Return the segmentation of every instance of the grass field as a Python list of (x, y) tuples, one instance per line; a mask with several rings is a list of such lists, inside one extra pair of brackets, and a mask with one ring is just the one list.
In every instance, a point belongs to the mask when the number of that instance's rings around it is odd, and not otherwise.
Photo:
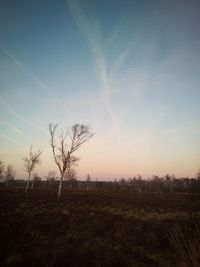
[(164, 266), (200, 266), (200, 194), (173, 194), (135, 193), (106, 191), (94, 191), (89, 192), (81, 191), (64, 191), (62, 199), (58, 202), (56, 192), (52, 191), (32, 191), (26, 196), (22, 190), (1, 190), (0, 195), (0, 240), (1, 244), (0, 261), (0, 266), (74, 266), (115, 267)]

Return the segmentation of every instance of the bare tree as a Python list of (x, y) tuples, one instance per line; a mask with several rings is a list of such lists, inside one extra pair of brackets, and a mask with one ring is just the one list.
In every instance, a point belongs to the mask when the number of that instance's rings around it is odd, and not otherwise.
[(89, 191), (91, 186), (91, 178), (89, 174), (88, 174), (86, 178), (86, 190)]
[(26, 186), (25, 193), (29, 192), (28, 191), (29, 186), (30, 182), (30, 178), (33, 171), (38, 164), (40, 164), (41, 160), (40, 162), (40, 157), (42, 153), (42, 151), (40, 150), (36, 151), (38, 152), (33, 152), (32, 149), (32, 144), (30, 147), (29, 156), (23, 158), (24, 164), (24, 171), (28, 173), (27, 183)]
[(51, 144), (54, 160), (55, 162), (58, 167), (60, 174), (60, 178), (58, 192), (58, 199), (60, 199), (62, 190), (63, 180), (68, 171), (78, 162), (79, 158), (77, 158), (74, 154), (82, 144), (89, 140), (93, 135), (91, 131), (89, 126), (80, 124), (76, 124), (71, 127), (71, 130), (67, 130), (65, 134), (61, 134), (58, 138), (58, 145), (56, 142), (56, 138), (55, 134), (56, 134), (57, 125), (49, 124), (50, 137), (50, 146)]
[(4, 168), (5, 168), (4, 164), (0, 159), (0, 181), (3, 181), (4, 177)]
[(77, 176), (76, 170), (73, 168), (67, 168), (65, 174), (64, 178), (70, 181), (71, 180), (77, 180), (78, 177)]
[(196, 176), (197, 180), (200, 181), (200, 169), (199, 169)]
[(66, 172), (65, 173), (64, 179), (67, 179), (68, 181), (68, 185), (70, 189), (74, 188), (76, 184), (77, 180), (78, 177), (75, 169), (73, 168), (67, 168)]
[(6, 169), (5, 174), (5, 182), (6, 186), (12, 185), (12, 183), (13, 183), (16, 172), (16, 171), (12, 165), (10, 164), (9, 164)]
[(56, 183), (56, 182), (58, 179), (58, 177), (56, 175), (56, 171), (52, 170), (53, 171), (49, 171), (47, 176), (46, 177), (46, 182), (47, 188), (49, 188), (53, 187)]
[(55, 181), (57, 179), (56, 175), (56, 171), (52, 170), (53, 171), (48, 171), (48, 176), (47, 174), (46, 179), (49, 183), (51, 181)]
[(32, 178), (33, 176), (32, 182), (32, 186), (30, 187), (34, 188), (37, 188), (41, 185), (42, 181), (41, 177), (38, 176), (38, 173), (33, 173)]

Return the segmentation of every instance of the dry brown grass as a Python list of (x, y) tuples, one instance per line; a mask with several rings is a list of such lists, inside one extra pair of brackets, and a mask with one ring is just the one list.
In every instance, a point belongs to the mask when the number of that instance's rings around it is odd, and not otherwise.
[(200, 265), (200, 225), (198, 224), (192, 227), (181, 227), (181, 225), (177, 224), (172, 232), (170, 236), (171, 244), (173, 248), (176, 260), (176, 266), (179, 267), (199, 267)]

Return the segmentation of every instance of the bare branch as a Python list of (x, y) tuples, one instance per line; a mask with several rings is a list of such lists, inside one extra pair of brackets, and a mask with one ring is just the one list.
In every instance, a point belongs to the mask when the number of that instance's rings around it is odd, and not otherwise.
[(59, 169), (60, 173), (62, 171), (60, 162), (61, 160), (57, 154), (56, 153), (56, 149), (55, 134), (57, 126), (58, 125), (49, 124), (49, 130), (51, 138), (50, 139), (50, 144), (52, 148), (54, 160)]
[(91, 132), (90, 127), (86, 125), (78, 124), (76, 124), (72, 126), (72, 134), (71, 138), (72, 142), (71, 143), (71, 147), (70, 152), (72, 153), (76, 151), (80, 146), (91, 138), (94, 134), (95, 133)]

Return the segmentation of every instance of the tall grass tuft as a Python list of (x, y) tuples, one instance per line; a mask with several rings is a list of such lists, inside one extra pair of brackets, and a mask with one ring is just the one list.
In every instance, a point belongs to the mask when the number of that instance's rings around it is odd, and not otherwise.
[(172, 247), (174, 251), (176, 264), (177, 267), (199, 267), (200, 265), (200, 225), (195, 223), (194, 227), (183, 227), (179, 224), (177, 224), (174, 229), (171, 233), (170, 236), (170, 240)]

